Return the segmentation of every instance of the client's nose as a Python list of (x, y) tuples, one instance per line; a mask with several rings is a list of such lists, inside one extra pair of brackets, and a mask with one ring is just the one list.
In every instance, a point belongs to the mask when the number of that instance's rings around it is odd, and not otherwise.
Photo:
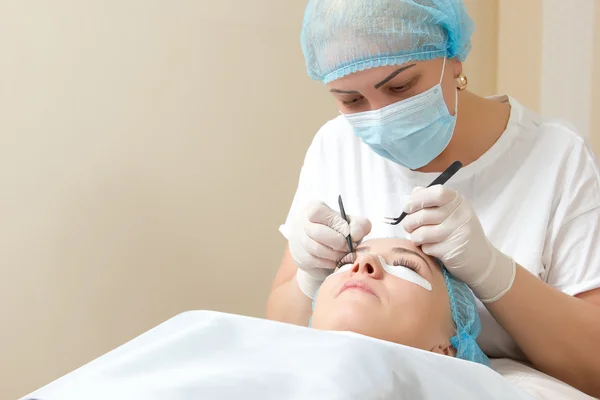
[(360, 254), (357, 258), (352, 268), (352, 273), (359, 274), (365, 274), (369, 275), (372, 279), (381, 279), (383, 276), (383, 268), (377, 256), (369, 254)]

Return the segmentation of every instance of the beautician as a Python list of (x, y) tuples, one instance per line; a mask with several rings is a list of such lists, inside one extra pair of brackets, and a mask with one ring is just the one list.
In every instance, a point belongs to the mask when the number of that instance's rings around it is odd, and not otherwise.
[[(346, 237), (349, 233), (356, 244), (366, 237), (410, 237), (426, 253), (440, 259), (454, 276), (468, 284), (480, 301), (479, 306), (483, 327), (479, 345), (490, 356), (530, 361), (535, 368), (600, 398), (600, 171), (588, 144), (568, 123), (539, 116), (508, 96), (484, 98), (470, 92), (462, 64), (470, 50), (473, 24), (461, 0), (311, 0), (307, 6), (301, 38), (309, 76), (324, 83), (336, 102), (341, 115), (322, 126), (308, 149), (288, 219), (280, 229), (289, 242), (272, 288), (267, 311), (268, 318), (306, 326), (311, 312), (311, 297), (347, 251)], [(457, 159), (465, 166), (445, 185), (423, 188)], [(341, 193), (351, 222), (347, 224), (337, 211), (337, 196)], [(409, 213), (400, 226), (384, 225), (384, 217), (397, 217), (403, 211)]]

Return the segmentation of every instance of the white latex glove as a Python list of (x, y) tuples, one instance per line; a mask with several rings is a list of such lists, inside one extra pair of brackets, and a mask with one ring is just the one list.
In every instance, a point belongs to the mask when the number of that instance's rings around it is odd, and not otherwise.
[(289, 240), (289, 246), (291, 254), (298, 267), (297, 280), (300, 288), (305, 295), (312, 299), (325, 278), (331, 274), (336, 267), (336, 262), (349, 252), (346, 238), (350, 233), (355, 247), (371, 230), (371, 222), (363, 217), (347, 216), (351, 224), (346, 222), (338, 212), (334, 211), (322, 202), (312, 200), (296, 218), (292, 226), (292, 231)]
[(423, 252), (442, 261), (450, 273), (468, 285), (482, 302), (487, 303), (497, 301), (510, 289), (514, 281), (516, 266), (513, 260), (492, 245), (485, 234), (479, 220), (464, 197), (455, 191), (439, 185), (428, 188), (415, 188), (403, 211), (408, 214), (402, 222), (402, 226), (411, 236), (412, 241), (421, 246)]

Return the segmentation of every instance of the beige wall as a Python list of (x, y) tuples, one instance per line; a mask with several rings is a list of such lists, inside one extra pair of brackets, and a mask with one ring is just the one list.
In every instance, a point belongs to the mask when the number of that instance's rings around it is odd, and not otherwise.
[(0, 16), (0, 110), (0, 359), (0, 400), (23, 395), (186, 309), (212, 309), (261, 316), (274, 273), (285, 245), (277, 230), (290, 203), (305, 150), (320, 124), (335, 111), (322, 86), (307, 79), (298, 41), (304, 2), (251, 1), (239, 0), (206, 4), (198, 1), (120, 0), (93, 2), (58, 0), (51, 2), (4, 2)]
[[(600, 3), (587, 0), (581, 4), (582, 8), (574, 10), (559, 0), (500, 0), (498, 4), (498, 32), (497, 92), (509, 94), (526, 106), (548, 116), (564, 118), (577, 126), (588, 126), (586, 113), (578, 113), (577, 110), (586, 110), (591, 101), (589, 131), (582, 130), (581, 134), (587, 135), (596, 153), (600, 154), (600, 111)], [(573, 15), (593, 7), (595, 14), (595, 20), (593, 37), (581, 36), (582, 32), (587, 32), (585, 26), (577, 25), (577, 18), (573, 23)], [(582, 64), (587, 53), (577, 53), (581, 48), (581, 41), (590, 41), (594, 44), (593, 66), (588, 80), (588, 70)], [(558, 45), (555, 41), (556, 35), (554, 23), (561, 18), (561, 12), (567, 10), (573, 13), (564, 17), (565, 21), (563, 28), (569, 30)], [(572, 39), (580, 42), (573, 45), (577, 51), (566, 49), (556, 52), (556, 45), (566, 46)], [(581, 86), (587, 88), (587, 82), (592, 83), (591, 100)], [(543, 83), (544, 72), (547, 77)]]
[(498, 25), (498, 0), (465, 0), (470, 16), (474, 20), (476, 27), (472, 40), (473, 48), (466, 61), (464, 67), (464, 72), (468, 78), (469, 84), (469, 90), (484, 96), (489, 96), (497, 93), (497, 69), (498, 39), (497, 35)]
[(540, 102), (542, 22), (541, 16), (542, 0), (500, 0), (498, 10), (498, 60), (497, 87), (498, 93), (508, 94), (515, 98), (524, 105), (534, 110), (539, 110)]

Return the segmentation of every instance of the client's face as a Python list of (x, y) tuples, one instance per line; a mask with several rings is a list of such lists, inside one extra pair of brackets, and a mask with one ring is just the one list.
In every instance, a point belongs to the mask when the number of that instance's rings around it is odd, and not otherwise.
[(445, 354), (454, 354), (448, 340), (454, 334), (447, 288), (439, 265), (409, 241), (400, 239), (378, 239), (364, 242), (356, 250), (355, 255), (350, 254), (340, 261), (341, 268), (325, 280), (318, 293), (312, 319), (312, 326), (316, 329), (350, 331), (393, 342)]

